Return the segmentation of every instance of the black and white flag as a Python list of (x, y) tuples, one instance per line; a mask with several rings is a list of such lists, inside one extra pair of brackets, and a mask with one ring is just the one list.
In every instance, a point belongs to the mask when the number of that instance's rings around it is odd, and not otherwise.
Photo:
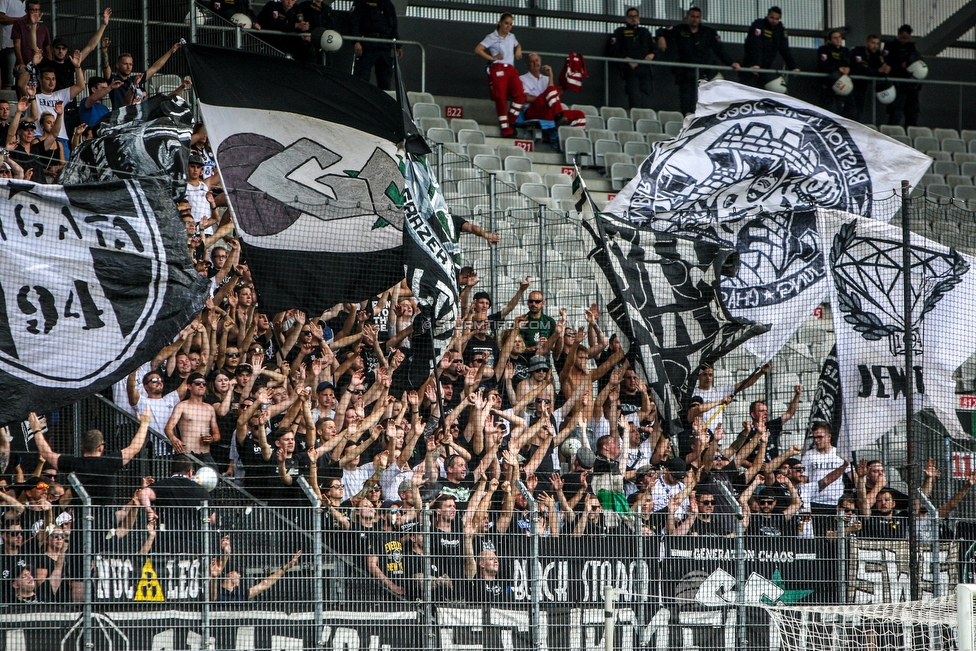
[(400, 105), (385, 92), (348, 74), (329, 69), (236, 50), (190, 45), (185, 48), (208, 135), (241, 239), (244, 256), (251, 266), (262, 309), (272, 313), (296, 306), (314, 314), (343, 301), (361, 301), (393, 286), (403, 278), (403, 173), (398, 145), (406, 137)]
[(577, 173), (576, 197), (584, 231), (589, 234), (593, 247), (588, 256), (606, 279), (613, 297), (608, 311), (639, 352), (638, 359), (644, 368), (646, 377), (665, 404), (659, 405), (666, 423), (676, 420), (680, 407), (692, 394), (701, 365), (714, 362), (749, 339), (767, 331), (767, 326), (731, 317), (721, 301), (720, 278), (736, 272), (737, 256), (735, 251), (708, 242), (642, 228), (611, 215), (596, 214)]
[(832, 432), (836, 434), (840, 431), (842, 410), (842, 400), (840, 372), (837, 356), (837, 348), (836, 343), (823, 361), (816, 389), (813, 397), (807, 429), (807, 437), (811, 435), (813, 424), (820, 422), (825, 422), (829, 424)]
[(460, 312), (458, 299), (459, 293), (457, 279), (459, 251), (454, 223), (442, 193), (426, 158), (422, 157), (417, 160), (409, 160), (405, 163), (404, 216), (404, 265), (407, 282), (420, 309), (420, 314), (414, 321), (415, 334), (411, 337), (412, 373), (415, 380), (412, 384), (417, 388), (428, 376), (431, 368), (423, 362), (433, 361), (435, 367), (454, 335), (455, 327)]
[(171, 196), (175, 201), (185, 193), (187, 163), (186, 152), (189, 148), (193, 122), (192, 108), (181, 98), (156, 95), (140, 103), (119, 108), (102, 118), (96, 126), (96, 136), (77, 147), (57, 178), (59, 184), (70, 185), (137, 178), (168, 178), (171, 183)]
[(186, 245), (186, 233), (170, 196), (168, 181), (162, 179), (72, 186), (43, 185), (9, 180), (0, 185), (0, 395), (0, 424), (24, 420), (31, 411), (50, 411), (108, 387), (157, 354), (201, 311), (210, 283), (195, 272)]
[(657, 144), (637, 175), (605, 209), (621, 219), (661, 231), (703, 239), (738, 251), (740, 258), (739, 273), (722, 279), (723, 300), (732, 315), (770, 325), (769, 333), (751, 340), (745, 347), (766, 362), (771, 359), (826, 295), (825, 274), (813, 210), (818, 207), (832, 208), (874, 218), (873, 198), (888, 199), (904, 179), (915, 185), (932, 162), (928, 156), (862, 125), (793, 98), (727, 81), (714, 81), (700, 85), (697, 110), (673, 140)]
[(848, 459), (849, 452), (869, 445), (905, 420), (905, 390), (911, 382), (914, 409), (932, 408), (944, 426), (954, 436), (966, 437), (955, 414), (956, 399), (953, 373), (976, 349), (976, 309), (972, 300), (976, 293), (976, 259), (912, 233), (910, 246), (911, 310), (910, 328), (913, 353), (913, 369), (905, 370), (905, 324), (901, 230), (879, 221), (837, 211), (822, 210), (818, 212), (818, 227), (828, 248), (829, 285), (843, 400), (843, 417), (837, 452)]

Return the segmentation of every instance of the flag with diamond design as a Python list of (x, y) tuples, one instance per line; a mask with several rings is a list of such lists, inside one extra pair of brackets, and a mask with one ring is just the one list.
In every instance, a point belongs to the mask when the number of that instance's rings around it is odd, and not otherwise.
[(955, 412), (955, 384), (952, 373), (976, 350), (976, 328), (971, 327), (976, 315), (972, 297), (976, 295), (976, 273), (972, 257), (913, 233), (910, 240), (911, 318), (908, 325), (912, 355), (912, 369), (906, 369), (903, 250), (901, 229), (877, 221), (838, 211), (819, 210), (818, 225), (827, 253), (829, 288), (844, 409), (837, 451), (848, 458), (851, 450), (861, 449), (905, 421), (905, 391), (911, 386), (915, 411), (930, 407), (953, 436), (965, 437)]

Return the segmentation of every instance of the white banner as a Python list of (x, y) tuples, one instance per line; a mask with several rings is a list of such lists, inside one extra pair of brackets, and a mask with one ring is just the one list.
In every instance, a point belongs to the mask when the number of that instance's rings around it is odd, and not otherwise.
[(823, 265), (812, 210), (820, 206), (875, 218), (874, 201), (891, 196), (905, 179), (914, 186), (931, 163), (931, 158), (869, 128), (793, 98), (725, 81), (714, 81), (700, 85), (698, 108), (675, 139), (658, 144), (637, 175), (606, 209), (623, 219), (663, 230), (711, 240), (738, 249), (742, 262), (738, 276), (722, 280), (724, 300), (733, 315), (772, 326), (770, 332), (749, 341), (745, 347), (766, 362), (777, 352), (825, 296)]
[(953, 436), (965, 437), (955, 413), (956, 405), (954, 372), (976, 349), (976, 328), (972, 327), (976, 311), (972, 300), (976, 293), (975, 259), (913, 233), (911, 237), (911, 315), (913, 371), (906, 374), (904, 337), (905, 329), (901, 230), (881, 222), (838, 211), (819, 210), (818, 229), (822, 235), (829, 270), (828, 279), (843, 397), (843, 417), (837, 452), (845, 456), (872, 443), (905, 418), (905, 390), (911, 381), (915, 410), (930, 407)]

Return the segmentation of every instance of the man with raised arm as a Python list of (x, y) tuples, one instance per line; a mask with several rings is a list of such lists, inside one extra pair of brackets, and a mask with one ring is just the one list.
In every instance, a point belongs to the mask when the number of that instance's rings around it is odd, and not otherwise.
[(206, 464), (216, 468), (216, 463), (210, 453), (210, 444), (220, 440), (215, 408), (203, 400), (207, 390), (207, 381), (201, 373), (193, 373), (186, 379), (189, 392), (187, 399), (176, 405), (165, 427), (165, 432), (177, 455), (189, 451)]

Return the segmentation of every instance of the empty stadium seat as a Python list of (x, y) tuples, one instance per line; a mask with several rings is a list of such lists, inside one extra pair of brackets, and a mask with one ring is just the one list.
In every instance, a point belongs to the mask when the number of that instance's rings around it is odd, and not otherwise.
[(645, 135), (645, 139), (648, 144), (652, 146), (654, 142), (661, 142), (671, 140), (673, 136), (666, 134), (662, 133), (660, 134), (650, 133)]
[(959, 174), (946, 175), (946, 183), (953, 188), (960, 186), (972, 185), (973, 181), (972, 177)]
[(607, 129), (614, 132), (627, 131), (632, 131), (634, 128), (633, 124), (629, 117), (612, 117), (606, 120)]
[(600, 116), (600, 113), (596, 106), (591, 105), (581, 104), (573, 104), (571, 107), (572, 110), (576, 110), (581, 111), (589, 118), (591, 116)]
[(969, 176), (976, 176), (976, 162), (963, 162), (960, 169), (961, 174)]
[(661, 123), (666, 125), (669, 121), (683, 122), (684, 116), (681, 112), (677, 111), (658, 111), (658, 119)]
[(439, 128), (448, 129), (450, 128), (446, 119), (439, 117), (423, 117), (416, 120), (417, 125), (422, 132), (426, 133), (432, 128)]
[(419, 103), (427, 103), (436, 105), (436, 102), (432, 94), (424, 92), (407, 91), (408, 102), (413, 106)]
[(658, 120), (657, 112), (653, 109), (645, 108), (630, 108), (630, 119), (636, 123), (638, 121), (643, 119), (652, 120)]
[(951, 139), (960, 139), (960, 134), (956, 129), (950, 128), (935, 128), (933, 131), (933, 135), (940, 140)]
[(567, 138), (562, 148), (564, 152), (566, 164), (570, 164), (577, 163), (582, 166), (592, 165), (593, 155), (593, 143), (587, 138), (574, 136)]
[(564, 185), (560, 184), (558, 185), (554, 185), (550, 187), (550, 196), (555, 199), (559, 200), (566, 199), (573, 199), (573, 189), (571, 185)]
[(472, 144), (466, 146), (468, 157), (472, 159), (479, 155), (485, 155), (496, 156), (495, 148), (488, 144)]
[(547, 186), (551, 188), (557, 185), (566, 185), (571, 186), (573, 181), (572, 177), (566, 174), (559, 173), (555, 174), (550, 173), (545, 175), (544, 179)]
[(953, 193), (954, 198), (964, 201), (976, 200), (976, 186), (970, 185), (961, 185), (954, 186)]
[(946, 138), (941, 140), (941, 149), (945, 152), (966, 152), (966, 144), (962, 139), (956, 138)]
[(905, 128), (900, 125), (880, 125), (880, 130), (882, 134), (889, 136), (906, 136)]
[(414, 105), (413, 108), (413, 115), (414, 119), (429, 117), (437, 118), (442, 116), (442, 112), (441, 107), (434, 103), (428, 103), (422, 102)]
[(519, 172), (528, 172), (532, 171), (532, 161), (528, 157), (523, 155), (524, 156), (509, 156), (504, 159), (503, 166), (506, 171)]
[(604, 155), (604, 167), (609, 170), (615, 164), (621, 163), (624, 164), (629, 164), (633, 163), (632, 157), (628, 154), (624, 153), (608, 153)]
[(910, 147), (912, 146), (912, 140), (906, 135), (891, 135), (890, 137), (895, 140)]
[(960, 137), (967, 143), (972, 140), (976, 139), (976, 130), (965, 129), (961, 131)]
[(611, 178), (611, 183), (614, 190), (620, 190), (632, 179), (638, 174), (638, 169), (635, 164), (616, 163), (611, 168), (610, 174)]
[(946, 184), (931, 184), (926, 187), (926, 194), (928, 195), (946, 197), (953, 197), (952, 188)]
[(586, 116), (586, 127), (584, 128), (604, 129), (606, 125), (605, 121), (602, 117), (598, 116)]
[(469, 129), (462, 129), (457, 131), (456, 130), (457, 140), (460, 144), (467, 146), (473, 144), (485, 144), (485, 138), (484, 133), (479, 130)]
[(952, 152), (952, 160), (960, 165), (971, 162), (976, 162), (976, 154), (965, 152)]
[(931, 136), (916, 136), (913, 140), (913, 144), (914, 148), (920, 151), (933, 150), (940, 150), (940, 145), (939, 140)]
[(972, 140), (969, 140), (967, 144), (967, 149), (969, 153), (976, 153), (976, 139)]
[(616, 134), (614, 131), (607, 129), (589, 129), (587, 132), (588, 136), (594, 143), (600, 140), (612, 140), (616, 141)]
[(645, 136), (635, 131), (622, 131), (617, 133), (617, 139), (621, 144), (623, 146), (630, 142), (645, 142)]
[(435, 127), (427, 130), (427, 138), (436, 143), (451, 143), (455, 142), (455, 132), (449, 128), (443, 127)]
[(604, 158), (606, 153), (622, 152), (621, 144), (616, 140), (604, 139), (600, 139), (593, 144), (594, 159), (596, 166), (604, 166)]
[(918, 184), (923, 187), (927, 186), (931, 184), (946, 184), (945, 177), (941, 174), (932, 173), (928, 173), (923, 175)]
[(666, 134), (672, 137), (676, 136), (681, 130), (683, 126), (683, 122), (674, 121), (670, 121), (664, 124), (664, 130)]
[(639, 119), (635, 126), (635, 130), (643, 134), (652, 133), (663, 133), (663, 128), (661, 124), (658, 120), (648, 119)]
[(955, 163), (950, 161), (938, 161), (933, 163), (932, 170), (934, 174), (940, 174), (944, 176), (960, 174), (959, 166)]
[(605, 106), (600, 108), (600, 116), (609, 122), (609, 119), (613, 117), (629, 118), (626, 110), (620, 107)]
[(456, 118), (452, 118), (450, 121), (450, 127), (457, 133), (464, 129), (476, 130), (480, 132), (481, 128), (477, 121), (472, 119)]
[(473, 162), (475, 166), (487, 171), (499, 171), (503, 169), (501, 160), (498, 156), (479, 154), (474, 157)]
[(571, 137), (579, 137), (583, 138), (587, 137), (586, 131), (582, 127), (564, 126), (560, 126), (557, 131), (561, 149), (565, 149), (565, 141)]
[(645, 141), (632, 141), (626, 143), (624, 146), (624, 152), (632, 156), (635, 161), (641, 162), (650, 155), (651, 148)]
[(527, 183), (520, 186), (520, 191), (527, 196), (534, 198), (538, 198), (542, 199), (549, 198), (549, 192), (547, 186), (543, 183)]
[(944, 161), (948, 162), (953, 160), (951, 153), (938, 150), (929, 150), (924, 152), (934, 160), (932, 161)]
[(515, 185), (519, 187), (526, 183), (542, 183), (543, 181), (542, 176), (538, 173), (533, 171), (525, 172), (518, 171), (513, 174)]
[(908, 126), (905, 133), (913, 140), (920, 137), (927, 137), (931, 138), (935, 136), (929, 127), (919, 126)]
[(525, 151), (523, 148), (512, 145), (499, 145), (496, 150), (496, 154), (503, 160), (510, 156), (525, 156)]

